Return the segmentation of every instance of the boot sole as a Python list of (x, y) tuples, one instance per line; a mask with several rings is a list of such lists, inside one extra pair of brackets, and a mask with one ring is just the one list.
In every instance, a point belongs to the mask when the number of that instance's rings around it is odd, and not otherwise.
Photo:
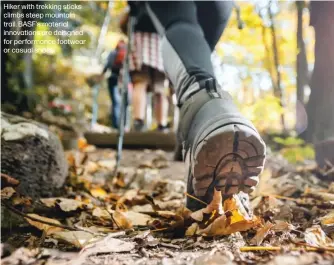
[(192, 184), (195, 195), (199, 197), (208, 197), (213, 191), (213, 187), (221, 191), (223, 196), (229, 196), (240, 192), (251, 193), (255, 188), (259, 181), (258, 175), (263, 171), (265, 156), (265, 144), (256, 130), (244, 124), (228, 124), (214, 130), (199, 141), (192, 155), (192, 163), (191, 172), (193, 177)]

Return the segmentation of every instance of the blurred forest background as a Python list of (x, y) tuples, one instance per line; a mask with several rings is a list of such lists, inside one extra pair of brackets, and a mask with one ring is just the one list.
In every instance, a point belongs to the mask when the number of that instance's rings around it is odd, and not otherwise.
[[(334, 12), (332, 7), (327, 7), (329, 2), (311, 3), (307, 1), (280, 1), (255, 0), (251, 1), (238, 1), (226, 30), (215, 50), (221, 59), (221, 66), (219, 80), (225, 90), (230, 91), (245, 115), (253, 121), (258, 129), (280, 147), (281, 153), (292, 162), (296, 162), (314, 158), (314, 150), (307, 143), (320, 144), (333, 138), (334, 129), (333, 115), (334, 111), (331, 102), (334, 98), (332, 85), (334, 76), (329, 73), (333, 71), (333, 54), (330, 50), (330, 39), (333, 39), (333, 20), (328, 19)], [(48, 123), (63, 137), (67, 133), (82, 131), (86, 129), (92, 116), (92, 89), (87, 81), (90, 76), (100, 73), (108, 52), (113, 49), (120, 38), (124, 38), (119, 27), (119, 22), (127, 7), (126, 1), (83, 1), (81, 10), (75, 11), (75, 19), (70, 20), (71, 27), (84, 30), (87, 46), (53, 46), (54, 53), (30, 54), (2, 54), (2, 111), (19, 114)], [(99, 122), (108, 125), (110, 104), (105, 83), (99, 94)], [(60, 1), (48, 1), (48, 3), (65, 4)], [(318, 63), (317, 74), (312, 74)], [(45, 30), (43, 27), (34, 30)]]

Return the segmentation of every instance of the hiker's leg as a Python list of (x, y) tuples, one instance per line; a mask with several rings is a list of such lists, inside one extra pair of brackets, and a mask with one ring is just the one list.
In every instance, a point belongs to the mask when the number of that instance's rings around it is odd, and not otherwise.
[(135, 130), (139, 131), (143, 129), (146, 111), (146, 98), (148, 82), (148, 75), (144, 72), (137, 72), (137, 71), (131, 74), (132, 78), (133, 88), (132, 100), (133, 114), (134, 124)]
[(167, 97), (167, 89), (164, 75), (161, 73), (155, 72), (153, 83), (154, 95), (154, 107), (155, 117), (158, 125), (158, 129), (161, 130), (165, 129), (167, 125), (168, 121), (168, 108), (169, 103)]
[(150, 1), (146, 3), (147, 10), (160, 35), (163, 35), (162, 46), (162, 53), (165, 70), (170, 80), (175, 87), (178, 103), (181, 104), (193, 94), (197, 92), (201, 89), (200, 82), (214, 77), (214, 73), (210, 58), (211, 52), (210, 48), (204, 37), (202, 29), (198, 22), (197, 17), (196, 4), (191, 1)]
[[(171, 2), (146, 2), (146, 7), (157, 29), (163, 37), (162, 46), (162, 53), (165, 69), (169, 78), (175, 87), (179, 105), (181, 106), (180, 116), (179, 133), (183, 146), (184, 159), (186, 163), (188, 172), (188, 192), (208, 202), (212, 199), (214, 188), (221, 191), (224, 196), (230, 196), (241, 191), (250, 193), (258, 183), (258, 175), (263, 169), (265, 154), (265, 144), (252, 124), (240, 114), (230, 95), (219, 88), (215, 79), (211, 59), (211, 49), (205, 38), (201, 27), (197, 19), (196, 3), (192, 2)], [(201, 207), (198, 202), (188, 199), (187, 206), (193, 209)]]
[(117, 85), (118, 77), (119, 76), (111, 76), (108, 80), (108, 86), (111, 99), (112, 103), (111, 110), (111, 119), (112, 125), (114, 128), (118, 128), (119, 127), (120, 111), (121, 103), (121, 99)]
[(210, 47), (211, 51), (213, 51), (217, 43), (222, 35), (231, 14), (233, 7), (233, 1), (197, 1), (195, 2), (197, 9), (197, 15), (199, 23), (204, 33), (204, 36)]

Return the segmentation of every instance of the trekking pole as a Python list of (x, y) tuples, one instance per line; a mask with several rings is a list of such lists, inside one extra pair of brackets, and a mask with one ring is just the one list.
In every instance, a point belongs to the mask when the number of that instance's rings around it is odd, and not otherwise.
[(116, 158), (116, 163), (114, 171), (112, 177), (116, 176), (120, 163), (122, 155), (122, 151), (125, 128), (127, 107), (128, 102), (129, 86), (130, 81), (129, 78), (129, 55), (131, 51), (131, 44), (134, 26), (136, 18), (132, 16), (129, 16), (128, 25), (128, 42), (126, 54), (123, 66), (122, 78), (123, 86), (121, 94), (121, 100), (120, 121), (118, 133), (118, 140)]

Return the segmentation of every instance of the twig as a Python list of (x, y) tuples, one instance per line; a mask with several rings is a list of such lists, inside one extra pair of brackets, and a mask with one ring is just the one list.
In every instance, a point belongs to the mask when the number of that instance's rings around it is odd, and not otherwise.
[(301, 200), (297, 198), (293, 198), (279, 195), (273, 194), (271, 194), (261, 193), (262, 196), (267, 196), (276, 198), (281, 199), (293, 201), (298, 202), (302, 201)]
[[(240, 247), (240, 251), (244, 252), (253, 251), (280, 251), (286, 249), (286, 248), (281, 247), (267, 246), (269, 247), (263, 246), (247, 246), (243, 247)], [(298, 251), (302, 250), (309, 251), (327, 251), (334, 252), (334, 248), (322, 247), (291, 247), (293, 248), (288, 248), (289, 250), (294, 251)]]
[[(87, 232), (89, 231), (78, 228), (75, 228), (70, 226), (59, 224), (57, 224), (39, 219), (28, 215), (20, 211), (4, 202), (1, 203), (7, 208), (7, 209), (20, 216), (31, 220), (34, 221), (48, 225), (55, 227), (57, 227), (72, 231), (82, 231)], [(96, 234), (92, 232), (90, 232), (88, 233), (94, 234)]]
[(205, 205), (209, 205), (207, 203), (203, 201), (198, 198), (195, 197), (195, 196), (188, 194), (190, 193), (185, 192), (185, 195), (192, 199), (193, 199)]
[(169, 229), (170, 228), (162, 228), (158, 229), (150, 230), (150, 232), (156, 232), (165, 231)]

